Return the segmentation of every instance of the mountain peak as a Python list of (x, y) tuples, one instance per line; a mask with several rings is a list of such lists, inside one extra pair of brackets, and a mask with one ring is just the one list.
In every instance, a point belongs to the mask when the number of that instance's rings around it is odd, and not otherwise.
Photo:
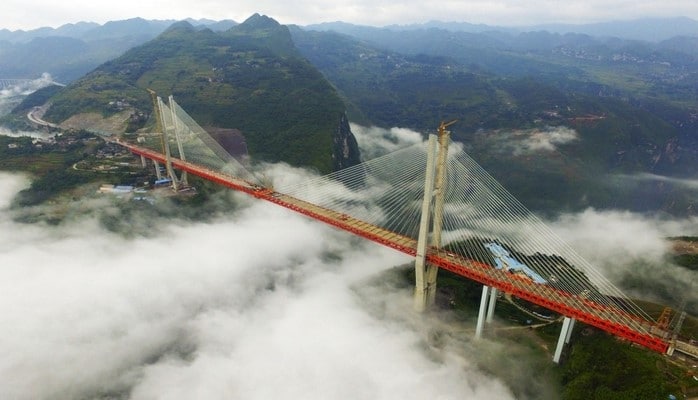
[(255, 13), (238, 26), (247, 30), (268, 29), (273, 29), (277, 28), (281, 26), (276, 20), (265, 15), (260, 15), (259, 13)]
[(227, 34), (235, 36), (247, 37), (248, 41), (255, 43), (260, 46), (265, 47), (273, 51), (278, 55), (293, 56), (297, 56), (297, 50), (293, 41), (289, 30), (287, 26), (279, 24), (276, 20), (267, 16), (256, 13), (242, 23), (233, 27), (227, 31)]
[(189, 33), (197, 31), (192, 24), (186, 21), (178, 21), (169, 26), (160, 36), (163, 37), (169, 36), (174, 34)]

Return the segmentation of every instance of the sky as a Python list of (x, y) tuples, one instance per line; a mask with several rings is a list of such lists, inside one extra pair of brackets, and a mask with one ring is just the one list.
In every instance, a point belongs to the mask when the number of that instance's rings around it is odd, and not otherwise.
[(309, 25), (314, 23), (340, 21), (358, 24), (380, 26), (394, 24), (421, 23), (433, 20), (478, 23), (505, 26), (526, 26), (549, 23), (568, 23), (577, 24), (651, 17), (671, 17), (682, 16), (698, 19), (698, 2), (682, 0), (532, 0), (523, 2), (519, 0), (452, 0), (444, 1), (422, 0), (356, 0), (348, 2), (330, 2), (326, 0), (302, 0), (291, 2), (284, 2), (277, 0), (240, 0), (233, 2), (222, 0), (156, 0), (145, 2), (134, 0), (109, 1), (105, 0), (69, 0), (65, 1), (43, 0), (4, 0), (0, 17), (0, 29), (26, 30), (47, 26), (54, 28), (64, 24), (85, 21), (100, 23), (137, 17), (149, 19), (167, 19), (206, 18), (215, 20), (230, 19), (241, 22), (254, 13), (266, 14), (283, 24)]

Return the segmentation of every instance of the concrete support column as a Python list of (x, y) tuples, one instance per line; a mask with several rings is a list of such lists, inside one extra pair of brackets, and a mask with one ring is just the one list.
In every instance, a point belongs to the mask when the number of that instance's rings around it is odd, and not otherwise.
[(489, 287), (485, 285), (483, 285), (481, 300), (478, 316), (475, 335), (476, 339), (480, 339), (482, 337), (482, 333), (484, 325), (488, 299)]
[(141, 155), (140, 154), (141, 163), (143, 168), (146, 168), (147, 166), (147, 164), (145, 156)]
[[(435, 248), (440, 248), (446, 189), (446, 179), (448, 148), (450, 140), (450, 132), (445, 128), (457, 121), (446, 123), (442, 122), (438, 129), (438, 152), (436, 138), (433, 134), (429, 136), (424, 196), (422, 207), (422, 212), (415, 265), (416, 273), (415, 309), (422, 311), (435, 302), (438, 267), (434, 265), (426, 265), (424, 261), (426, 255), (427, 241)], [(430, 216), (432, 209), (432, 197), (433, 199), (433, 224), (431, 238), (429, 241)]]
[[(172, 95), (170, 95), (168, 99), (170, 107), (174, 133), (179, 153), (179, 158), (184, 161), (186, 161), (186, 157), (184, 152), (182, 140), (180, 136), (180, 132), (179, 119), (177, 116), (175, 108), (176, 104)], [(181, 171), (181, 183), (186, 186), (188, 185), (188, 176), (186, 171)]]
[(153, 162), (155, 169), (156, 176), (158, 180), (161, 180), (162, 178), (162, 174), (160, 169), (160, 165), (157, 160), (153, 160)]
[(436, 148), (436, 136), (430, 135), (428, 140), (426, 173), (425, 180), (424, 193), (415, 261), (415, 282), (414, 307), (416, 311), (421, 312), (426, 309), (428, 302), (428, 293), (429, 289), (427, 279), (427, 275), (425, 259), (427, 250), (429, 231), (432, 198), (433, 196), (435, 171), (434, 168)]
[(570, 342), (571, 337), (576, 320), (577, 319), (571, 319), (570, 325), (565, 339), (565, 344), (569, 344)]
[[(438, 130), (438, 150), (435, 168), (434, 196), (433, 215), (433, 226), (431, 240), (431, 245), (437, 248), (441, 248), (441, 242), (446, 186), (447, 161), (448, 157), (448, 149), (450, 141), (450, 132), (445, 129), (446, 125), (442, 123)], [(434, 304), (436, 293), (436, 284), (438, 271), (438, 267), (433, 265), (427, 265), (426, 277), (427, 285), (427, 305)]]
[(497, 289), (495, 288), (491, 288), (490, 293), (489, 305), (488, 306), (486, 321), (488, 324), (493, 322), (493, 317), (496, 303), (497, 293)]
[(573, 320), (568, 317), (564, 317), (562, 328), (560, 334), (555, 352), (553, 358), (553, 363), (559, 364), (561, 355), (563, 348), (568, 336), (570, 329)]
[(171, 158), (171, 153), (169, 145), (169, 141), (167, 132), (168, 128), (166, 125), (162, 115), (163, 104), (161, 98), (157, 96), (157, 102), (159, 110), (158, 115), (161, 119), (162, 132), (163, 138), (163, 145), (165, 154), (166, 162), (166, 171), (168, 175), (172, 181), (172, 185), (175, 191), (179, 190), (179, 184), (178, 179), (176, 175), (172, 166)]

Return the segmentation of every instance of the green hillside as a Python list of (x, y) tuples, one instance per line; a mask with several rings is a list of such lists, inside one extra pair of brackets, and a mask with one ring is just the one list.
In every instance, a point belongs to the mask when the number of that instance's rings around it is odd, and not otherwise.
[[(296, 27), (290, 31), (299, 49), (337, 88), (348, 104), (352, 119), (386, 127), (404, 127), (431, 133), (441, 120), (459, 119), (452, 128), (454, 140), (464, 143), (469, 153), (526, 205), (538, 211), (551, 212), (589, 207), (609, 208), (618, 207), (641, 211), (661, 209), (679, 215), (696, 213), (695, 193), (665, 182), (614, 181), (614, 176), (648, 173), (690, 178), (698, 166), (698, 156), (692, 141), (691, 109), (656, 97), (628, 97), (592, 94), (594, 88), (608, 88), (591, 76), (586, 83), (578, 80), (587, 73), (578, 67), (497, 49), (505, 46), (490, 37), (487, 42), (469, 43), (464, 39), (478, 39), (472, 35), (454, 35), (434, 41), (432, 31), (400, 32), (404, 37), (398, 42), (410, 46), (410, 55), (390, 50), (386, 39), (382, 48), (367, 38), (380, 38), (385, 31), (367, 31), (364, 40), (333, 32), (305, 31)], [(574, 137), (543, 150), (525, 150), (536, 140), (556, 140), (556, 129), (566, 129), (574, 133)], [(503, 70), (513, 71), (520, 67), (518, 74), (502, 74)]]
[(317, 70), (296, 50), (287, 28), (269, 18), (255, 14), (246, 21), (224, 32), (216, 33), (207, 29), (196, 29), (186, 21), (175, 24), (152, 41), (127, 51), (123, 56), (106, 63), (72, 84), (52, 99), (53, 105), (44, 116), (47, 120), (59, 123), (79, 113), (96, 112), (106, 117), (123, 110), (114, 106), (117, 101), (132, 107), (134, 113), (141, 111), (149, 115), (153, 109), (146, 88), (151, 88), (163, 96), (173, 95), (177, 101), (200, 125), (239, 129), (245, 135), (250, 153), (257, 159), (288, 162), (294, 165), (312, 166), (323, 172), (331, 171), (332, 135), (339, 125), (345, 107), (333, 88)]

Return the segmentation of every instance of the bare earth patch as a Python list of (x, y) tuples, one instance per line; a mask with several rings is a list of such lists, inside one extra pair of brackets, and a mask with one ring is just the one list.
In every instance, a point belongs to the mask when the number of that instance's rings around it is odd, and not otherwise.
[(131, 110), (125, 110), (105, 118), (101, 113), (83, 113), (74, 115), (60, 124), (61, 128), (66, 129), (76, 129), (93, 130), (114, 133), (123, 133), (127, 126), (130, 117), (133, 111)]

